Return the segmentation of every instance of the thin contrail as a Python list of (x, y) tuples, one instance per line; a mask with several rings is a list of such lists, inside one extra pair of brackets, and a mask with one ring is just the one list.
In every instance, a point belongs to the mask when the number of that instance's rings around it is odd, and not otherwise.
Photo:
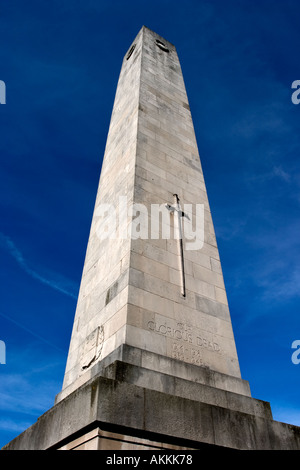
[(28, 275), (42, 283), (47, 285), (52, 288), (59, 291), (64, 294), (72, 298), (77, 299), (77, 296), (72, 292), (71, 292), (62, 286), (57, 282), (53, 280), (50, 280), (42, 276), (38, 273), (30, 268), (24, 258), (22, 254), (15, 245), (11, 239), (7, 236), (0, 232), (0, 239), (4, 240), (5, 244), (13, 258), (16, 260), (19, 265)]
[(58, 350), (65, 353), (65, 352), (66, 351), (61, 348), (50, 342), (41, 336), (31, 330), (19, 322), (6, 315), (1, 312), (0, 311), (0, 316), (8, 320), (32, 335), (41, 341)]

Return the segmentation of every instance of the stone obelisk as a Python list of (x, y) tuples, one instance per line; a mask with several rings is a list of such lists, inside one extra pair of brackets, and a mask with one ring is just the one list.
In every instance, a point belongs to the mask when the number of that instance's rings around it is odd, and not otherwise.
[(186, 91), (177, 52), (173, 45), (144, 26), (125, 54), (118, 83), (89, 237), (62, 390), (56, 398), (55, 405), (30, 428), (9, 444), (6, 448), (61, 449), (201, 449), (212, 446), (246, 449), (293, 448), (300, 445), (298, 428), (273, 421), (269, 404), (251, 397), (249, 385), (241, 376), (217, 244)]
[[(169, 358), (178, 359), (188, 364), (204, 366), (212, 370), (240, 379), (240, 373), (218, 250), (184, 81), (175, 47), (144, 27), (125, 55), (117, 88), (85, 261), (61, 398), (96, 373), (96, 364), (124, 344)], [(176, 228), (180, 225), (195, 232), (194, 239), (176, 236)], [(186, 217), (177, 218), (178, 211), (173, 213), (165, 206), (175, 207), (177, 194), (182, 209), (186, 208)], [(182, 240), (183, 252), (178, 251), (178, 239)]]

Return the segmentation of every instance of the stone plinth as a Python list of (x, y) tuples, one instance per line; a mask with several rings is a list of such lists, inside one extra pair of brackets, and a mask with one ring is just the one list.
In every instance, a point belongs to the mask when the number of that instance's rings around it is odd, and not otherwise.
[[(168, 449), (179, 450), (196, 449), (211, 450), (216, 447), (222, 449), (269, 450), (273, 449), (290, 450), (300, 450), (300, 429), (295, 426), (273, 421), (269, 404), (242, 394), (227, 390), (221, 387), (221, 378), (213, 372), (200, 368), (197, 381), (191, 380), (195, 372), (192, 370), (181, 376), (182, 363), (173, 359), (170, 370), (160, 371), (147, 368), (137, 364), (142, 360), (143, 352), (126, 346), (123, 351), (119, 350), (119, 357), (135, 358), (131, 363), (115, 360), (112, 356), (110, 361), (100, 365), (98, 377), (86, 381), (83, 385), (59, 400), (56, 405), (38, 419), (36, 423), (7, 445), (3, 450), (59, 450), (131, 450)], [(159, 364), (162, 358), (153, 354), (152, 363)], [(166, 363), (156, 368), (165, 369)], [(241, 391), (246, 384), (241, 384)]]

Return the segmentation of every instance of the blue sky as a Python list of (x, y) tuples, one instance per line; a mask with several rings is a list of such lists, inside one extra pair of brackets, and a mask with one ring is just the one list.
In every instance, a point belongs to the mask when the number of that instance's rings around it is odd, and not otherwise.
[(274, 419), (300, 425), (300, 366), (292, 363), (292, 341), (300, 339), (300, 267), (299, 262), (300, 234), (300, 106), (291, 103), (292, 81), (300, 79), (300, 39), (299, 24), (300, 4), (298, 0), (232, 0), (138, 1), (54, 0), (50, 2), (10, 0), (0, 2), (0, 79), (6, 83), (6, 104), (0, 106), (1, 212), (0, 243), (1, 266), (0, 340), (6, 343), (6, 364), (0, 364), (0, 447), (19, 434), (53, 405), (55, 396), (61, 388), (87, 241), (112, 107), (123, 56), (143, 24), (175, 44), (181, 63), (189, 99), (217, 237), (242, 375), (249, 382), (253, 396), (271, 403)]

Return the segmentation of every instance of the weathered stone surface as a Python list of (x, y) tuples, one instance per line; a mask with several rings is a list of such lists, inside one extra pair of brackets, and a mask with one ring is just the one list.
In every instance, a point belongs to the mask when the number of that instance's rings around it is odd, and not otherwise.
[(247, 381), (211, 370), (205, 367), (198, 366), (193, 364), (188, 364), (180, 360), (168, 357), (142, 349), (123, 344), (114, 350), (102, 360), (98, 362), (84, 373), (80, 378), (70, 385), (67, 389), (63, 389), (57, 396), (55, 402), (57, 403), (93, 377), (106, 374), (106, 368), (117, 361), (132, 365), (138, 367), (141, 371), (145, 369), (154, 373), (160, 373), (162, 378), (166, 375), (175, 378), (182, 379), (191, 383), (201, 384), (235, 394), (247, 397), (251, 396), (249, 385)]
[[(240, 372), (217, 245), (189, 105), (179, 61), (175, 47), (144, 26), (132, 43), (135, 47), (129, 58), (126, 52), (122, 65), (111, 119), (82, 278), (63, 386), (63, 391), (72, 390), (71, 384), (83, 383), (86, 371), (122, 344), (126, 344), (190, 364), (207, 367), (218, 372), (240, 378)], [(174, 237), (174, 218), (162, 214), (166, 203), (173, 203), (174, 193), (178, 194), (182, 204), (190, 204), (185, 210), (197, 225), (200, 221), (195, 205), (204, 204), (204, 245), (196, 250), (184, 249), (186, 296), (181, 295), (181, 267), (177, 241)], [(111, 204), (118, 215), (125, 212), (120, 197), (126, 198), (128, 203), (141, 204), (148, 209), (148, 216), (141, 222), (140, 229), (145, 231), (146, 237), (100, 239), (99, 231), (103, 225), (98, 209), (104, 204)], [(156, 231), (152, 227), (154, 204), (158, 206), (164, 221)], [(100, 331), (100, 343), (90, 347), (90, 338)], [(167, 44), (168, 52), (157, 46), (157, 39)], [(131, 227), (126, 220), (125, 229)], [(184, 240), (185, 249), (189, 240)]]
[(167, 373), (163, 373), (119, 361), (115, 361), (111, 365), (107, 367), (103, 373), (106, 377), (125, 382), (134, 384), (144, 388), (159, 391), (167, 394), (215, 405), (237, 411), (270, 419), (272, 419), (272, 415), (270, 407), (268, 403), (235, 393), (197, 382), (180, 378), (173, 375), (171, 370)]
[[(242, 412), (192, 399), (135, 385), (122, 380), (109, 379), (103, 376), (89, 381), (68, 396), (39, 418), (37, 422), (3, 448), (3, 450), (38, 450), (72, 448), (73, 443), (78, 443), (78, 439), (84, 441), (86, 433), (99, 428), (106, 431), (141, 439), (148, 439), (148, 442), (176, 443), (178, 449), (189, 448), (200, 449), (206, 444), (235, 449), (263, 449), (300, 450), (300, 431), (297, 427), (272, 421), (269, 417), (267, 406), (265, 417)], [(119, 441), (114, 446), (111, 441), (106, 445), (102, 440), (102, 449), (120, 449)], [(128, 365), (122, 365), (125, 373)], [(136, 444), (133, 449), (139, 449)], [(111, 370), (106, 373), (111, 374)]]

